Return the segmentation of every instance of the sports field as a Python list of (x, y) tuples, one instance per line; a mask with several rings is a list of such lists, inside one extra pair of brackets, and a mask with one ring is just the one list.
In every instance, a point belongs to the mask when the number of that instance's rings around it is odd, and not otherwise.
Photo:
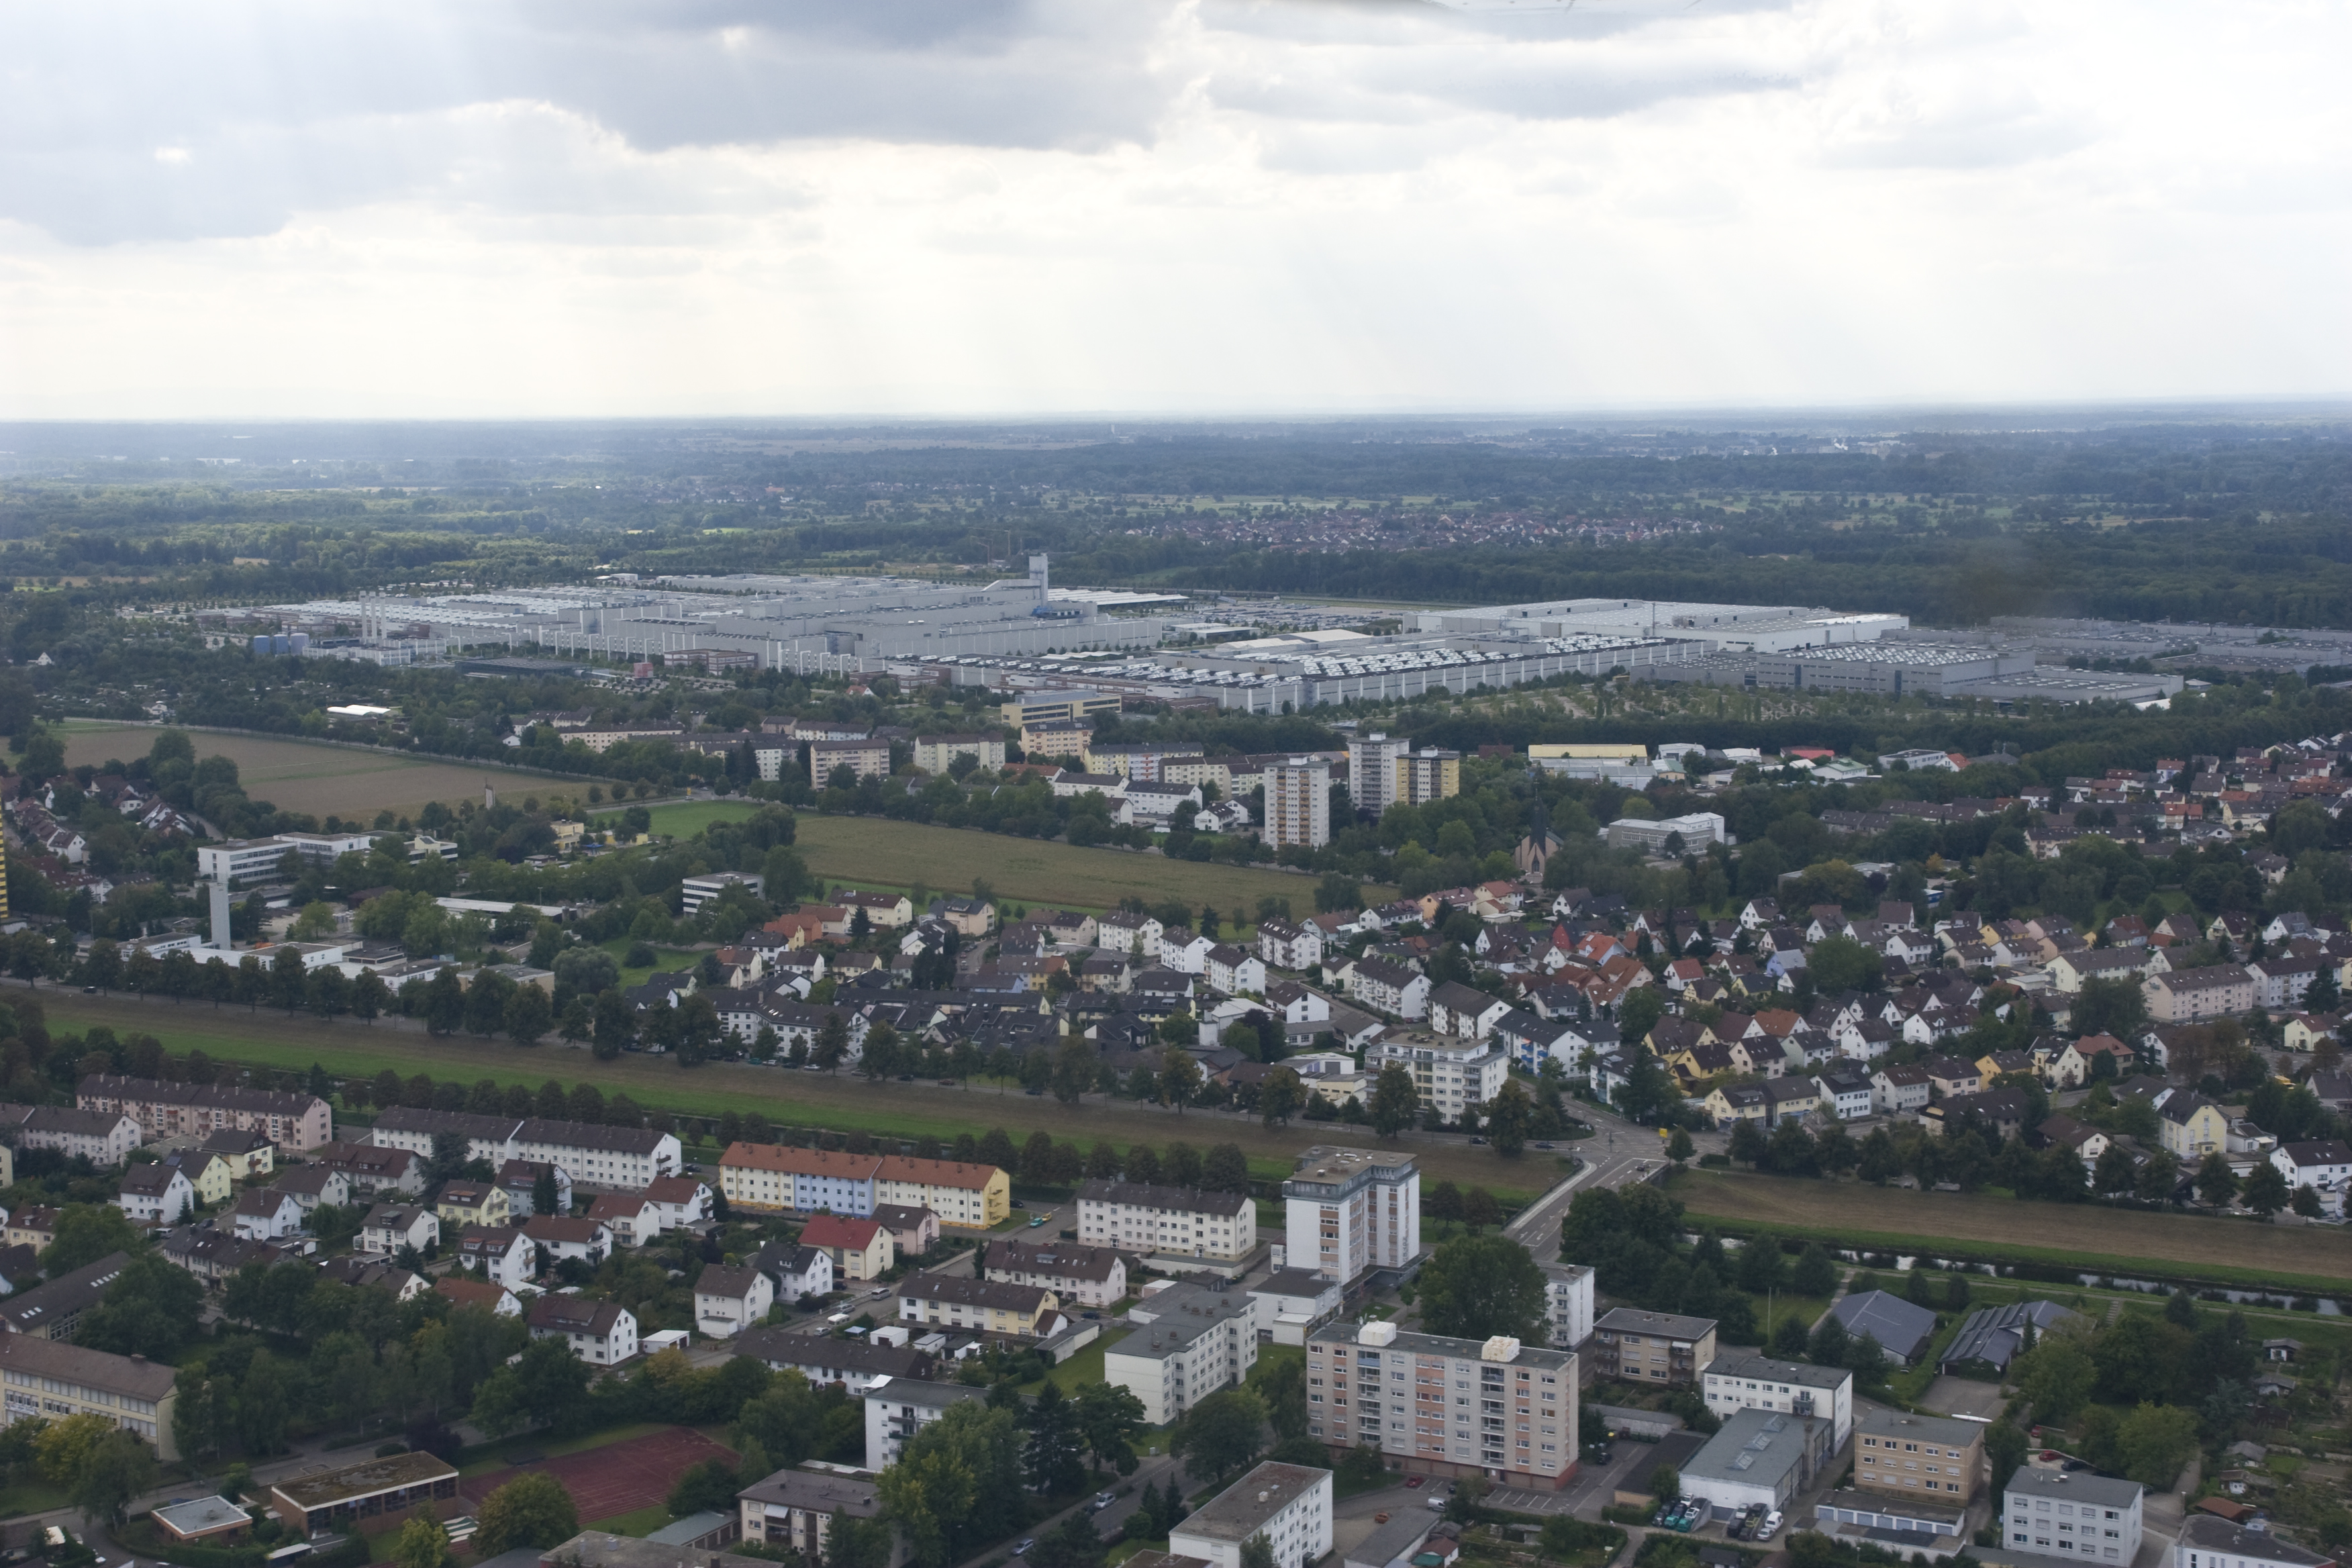
[[(1287, 899), (1295, 918), (1314, 913), (1315, 879), (1301, 875), (1165, 858), (1160, 855), (1043, 841), (972, 830), (906, 824), (880, 818), (801, 815), (795, 842), (814, 872), (830, 879), (853, 880), (865, 887), (906, 890), (917, 881), (938, 892), (967, 892), (976, 878), (989, 881), (1002, 899), (1100, 913), (1131, 895), (1152, 904), (1173, 899), (1195, 909), (1211, 903), (1228, 918), (1237, 907), (1254, 922), (1261, 897)], [(1368, 902), (1395, 896), (1392, 888), (1367, 886)]]
[[(1369, 1128), (1304, 1121), (1271, 1130), (1251, 1118), (1190, 1113), (1089, 1095), (1075, 1107), (982, 1079), (955, 1089), (926, 1081), (875, 1085), (852, 1077), (722, 1062), (685, 1069), (670, 1058), (628, 1054), (608, 1063), (553, 1041), (531, 1048), (461, 1035), (445, 1038), (343, 1017), (331, 1024), (270, 1010), (101, 996), (43, 986), (37, 992), (52, 1036), (104, 1025), (121, 1034), (149, 1032), (175, 1054), (199, 1048), (216, 1059), (300, 1070), (314, 1063), (341, 1077), (373, 1077), (384, 1068), (473, 1083), (484, 1079), (537, 1088), (547, 1079), (594, 1082), (606, 1093), (624, 1089), (642, 1105), (698, 1117), (756, 1110), (776, 1122), (915, 1139), (1004, 1128), (1018, 1145), (1035, 1131), (1080, 1143), (1235, 1142), (1261, 1178), (1287, 1175), (1298, 1151), (1319, 1142), (1370, 1145), (1377, 1142)], [(1532, 1154), (1513, 1161), (1460, 1140), (1413, 1137), (1407, 1142), (1428, 1178), (1487, 1186), (1508, 1208), (1527, 1203), (1564, 1174), (1556, 1162)], [(21, 988), (0, 986), (0, 1000)]]
[(526, 1473), (537, 1470), (555, 1477), (571, 1495), (581, 1521), (602, 1521), (662, 1504), (681, 1476), (691, 1467), (711, 1458), (735, 1461), (737, 1455), (690, 1427), (674, 1427), (643, 1436), (521, 1464), (500, 1467), (462, 1479), (460, 1494), (475, 1510), (490, 1492)]
[[(292, 812), (367, 820), (383, 809), (411, 816), (428, 801), (479, 801), (486, 779), (504, 795), (583, 791), (586, 782), (499, 769), (486, 770), (442, 761), (301, 741), (190, 731), (198, 757), (224, 754), (238, 765), (240, 784), (248, 796)], [(152, 748), (158, 727), (89, 721), (68, 721), (64, 728), (68, 765), (100, 765), (110, 760), (127, 762)]]
[(2240, 1271), (2277, 1279), (2300, 1279), (2334, 1290), (2352, 1280), (2352, 1237), (2329, 1229), (2014, 1200), (2004, 1196), (1913, 1191), (1807, 1179), (1693, 1171), (1677, 1177), (1673, 1190), (1692, 1216), (1769, 1226), (1783, 1234), (1815, 1236), (1851, 1247), (1948, 1254), (1955, 1250), (2048, 1262), (2076, 1263), (2088, 1271), (2121, 1274), (2162, 1264), (2212, 1272), (2217, 1279)]

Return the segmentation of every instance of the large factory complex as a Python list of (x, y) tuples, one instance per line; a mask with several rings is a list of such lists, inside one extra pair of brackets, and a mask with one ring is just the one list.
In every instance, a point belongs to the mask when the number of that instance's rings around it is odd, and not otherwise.
[(844, 675), (888, 673), (1012, 689), (1077, 686), (1129, 700), (1210, 699), (1222, 708), (1265, 712), (1529, 683), (1569, 674), (1756, 689), (1828, 690), (2016, 702), (2162, 701), (2182, 687), (2180, 677), (2041, 668), (2031, 645), (1914, 631), (1904, 616), (1800, 607), (1591, 598), (1430, 610), (1360, 612), (1370, 632), (1329, 624), (1263, 635), (1249, 604), (1199, 604), (1175, 594), (1051, 587), (1045, 557), (1032, 556), (1027, 577), (946, 584), (881, 576), (751, 575), (602, 579), (586, 586), (321, 601), (206, 614), (226, 635), (253, 635), (257, 651), (286, 651), (301, 636), (310, 654), (400, 664), (496, 658), (577, 661), (583, 668), (688, 666), (717, 673), (751, 668)]

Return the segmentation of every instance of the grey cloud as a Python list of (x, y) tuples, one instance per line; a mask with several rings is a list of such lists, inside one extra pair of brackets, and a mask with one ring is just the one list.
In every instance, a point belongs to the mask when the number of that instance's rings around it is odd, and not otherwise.
[(635, 9), (615, 4), (378, 6), (108, 5), (101, 3), (0, 12), (0, 215), (27, 220), (75, 243), (252, 235), (274, 231), (291, 211), (431, 192), (464, 152), (463, 133), (434, 123), (472, 105), (549, 104), (651, 150), (839, 137), (1030, 148), (1094, 148), (1148, 136), (1174, 88), (1152, 74), (1146, 43), (1166, 6), (1100, 6), (1076, 0), (911, 0), (904, 5), (721, 4)]
[[(307, 0), (228, 0), (200, 7), (163, 0), (81, 0), (64, 5), (0, 5), (0, 216), (25, 220), (76, 245), (243, 237), (275, 232), (295, 213), (404, 199), (600, 218), (791, 206), (793, 189), (642, 160), (673, 151), (843, 139), (1086, 152), (1152, 140), (1180, 96), (1198, 86), (1211, 107), (1325, 126), (1410, 125), (1465, 111), (1545, 120), (1622, 116), (1673, 99), (1778, 86), (1769, 73), (1690, 30), (1682, 0), (1628, 0), (1537, 16), (1457, 11), (1430, 0), (1205, 0), (1198, 12), (1175, 0), (697, 0), (652, 6), (614, 0), (433, 0), (322, 6)], [(1300, 169), (1364, 164), (1322, 135)], [(1706, 15), (1784, 6), (1790, 0), (1709, 0)]]

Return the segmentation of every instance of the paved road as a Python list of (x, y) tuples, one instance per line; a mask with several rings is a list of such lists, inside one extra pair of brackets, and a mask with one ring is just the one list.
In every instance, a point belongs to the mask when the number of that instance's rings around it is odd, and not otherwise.
[[(1616, 1187), (1651, 1177), (1666, 1164), (1663, 1144), (1654, 1129), (1639, 1126), (1598, 1107), (1578, 1101), (1572, 1112), (1594, 1127), (1592, 1136), (1562, 1145), (1584, 1162), (1580, 1169), (1550, 1189), (1506, 1227), (1508, 1235), (1527, 1247), (1539, 1263), (1558, 1258), (1560, 1223), (1577, 1193), (1593, 1186)], [(1725, 1135), (1710, 1132), (1693, 1135), (1700, 1152), (1718, 1152)]]

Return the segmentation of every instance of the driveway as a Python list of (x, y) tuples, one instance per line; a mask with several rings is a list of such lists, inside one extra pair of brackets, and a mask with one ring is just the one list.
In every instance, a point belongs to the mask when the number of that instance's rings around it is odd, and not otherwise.
[(1990, 1420), (1997, 1418), (2007, 1402), (2000, 1384), (1941, 1374), (1933, 1381), (1920, 1400), (1924, 1409), (1944, 1415), (1970, 1416)]

